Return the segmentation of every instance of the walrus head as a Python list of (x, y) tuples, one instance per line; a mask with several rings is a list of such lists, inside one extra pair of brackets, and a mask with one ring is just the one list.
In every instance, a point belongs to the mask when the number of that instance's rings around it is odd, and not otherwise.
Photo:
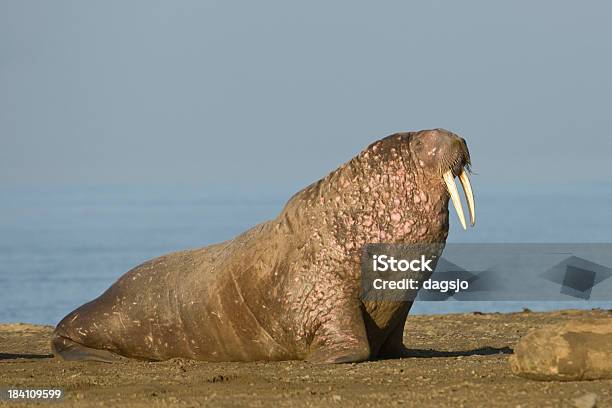
[(411, 156), (423, 173), (428, 182), (433, 185), (439, 184), (443, 180), (463, 228), (466, 229), (466, 223), (460, 198), (454, 179), (458, 176), (464, 191), (469, 212), (471, 225), (475, 226), (475, 206), (472, 188), (468, 175), (471, 166), (470, 155), (465, 140), (454, 133), (441, 129), (435, 129), (418, 132), (411, 134), (408, 144), (408, 149)]
[(358, 258), (362, 247), (367, 243), (444, 243), (448, 234), (448, 202), (452, 200), (462, 225), (466, 229), (465, 217), (454, 178), (458, 176), (464, 190), (472, 225), (475, 221), (475, 203), (468, 175), (470, 168), (470, 155), (465, 140), (444, 128), (414, 132), (397, 133), (373, 143), (355, 157), (327, 176), (298, 193), (288, 203), (281, 217), (289, 225), (302, 225), (307, 227), (303, 232), (309, 235), (303, 237), (321, 251), (319, 256), (339, 259)]

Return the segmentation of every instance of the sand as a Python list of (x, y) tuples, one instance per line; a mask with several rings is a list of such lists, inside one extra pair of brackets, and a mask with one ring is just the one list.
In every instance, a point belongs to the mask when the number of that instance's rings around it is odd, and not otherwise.
[[(599, 407), (612, 407), (612, 381), (564, 382), (538, 382), (517, 377), (511, 373), (507, 361), (516, 342), (531, 329), (555, 322), (586, 317), (612, 317), (612, 311), (581, 311), (570, 310), (549, 313), (465, 314), (426, 316), (409, 316), (404, 341), (414, 352), (414, 357), (344, 365), (313, 365), (302, 362), (208, 363), (177, 359), (164, 362), (124, 362), (112, 364), (87, 362), (64, 362), (52, 357), (48, 346), (52, 327), (23, 324), (0, 324), (0, 387), (31, 388), (62, 388), (66, 393), (61, 405), (74, 406), (186, 406), (318, 407), (343, 406), (386, 407), (391, 406), (436, 407), (572, 407), (597, 399)], [(19, 408), (33, 405), (47, 406), (50, 402), (36, 403), (19, 403)], [(0, 406), (16, 406), (3, 400)]]

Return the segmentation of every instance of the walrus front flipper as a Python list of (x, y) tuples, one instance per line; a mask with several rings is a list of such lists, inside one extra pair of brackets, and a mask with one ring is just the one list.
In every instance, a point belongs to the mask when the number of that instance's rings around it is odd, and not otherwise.
[(357, 305), (343, 304), (333, 309), (318, 329), (306, 360), (315, 363), (346, 363), (361, 362), (370, 359), (370, 347), (367, 336), (361, 308)]
[(70, 361), (94, 361), (110, 363), (125, 360), (125, 358), (107, 350), (95, 349), (84, 346), (58, 334), (54, 334), (51, 344), (52, 351), (55, 356), (63, 360)]
[(385, 341), (381, 346), (376, 357), (381, 359), (394, 358), (404, 358), (413, 356), (409, 349), (404, 345), (403, 340), (404, 327), (408, 313), (413, 303), (409, 302), (407, 307), (401, 310), (397, 318), (393, 319), (395, 326)]

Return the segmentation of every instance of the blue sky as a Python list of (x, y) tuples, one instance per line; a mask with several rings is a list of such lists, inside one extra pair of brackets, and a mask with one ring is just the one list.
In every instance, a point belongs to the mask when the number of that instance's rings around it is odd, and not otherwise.
[(372, 141), (396, 131), (443, 127), (465, 136), (472, 152), (477, 186), (514, 185), (526, 182), (545, 188), (582, 183), (610, 183), (612, 64), (612, 3), (603, 1), (460, 1), (331, 1), (103, 1), (6, 1), (0, 1), (0, 185), (111, 184), (183, 184), (302, 187), (328, 173)]

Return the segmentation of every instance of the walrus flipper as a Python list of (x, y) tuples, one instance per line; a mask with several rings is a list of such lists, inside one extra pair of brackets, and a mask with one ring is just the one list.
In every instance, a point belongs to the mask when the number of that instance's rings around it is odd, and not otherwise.
[(348, 302), (337, 306), (332, 313), (324, 318), (324, 321), (318, 329), (306, 360), (313, 363), (321, 363), (325, 364), (334, 363), (353, 363), (365, 361), (370, 358), (370, 347), (367, 336), (361, 308), (357, 304), (357, 302)]
[(51, 344), (52, 351), (55, 356), (66, 361), (94, 361), (110, 363), (120, 361), (126, 360), (126, 358), (107, 350), (98, 349), (94, 349), (75, 342), (67, 338), (57, 334), (55, 334)]
[(391, 358), (404, 358), (413, 356), (414, 354), (404, 345), (403, 340), (404, 327), (408, 313), (412, 305), (412, 302), (408, 302), (406, 308), (400, 312), (398, 319), (395, 319), (395, 326), (390, 333), (386, 340), (381, 346), (376, 357), (384, 359)]

